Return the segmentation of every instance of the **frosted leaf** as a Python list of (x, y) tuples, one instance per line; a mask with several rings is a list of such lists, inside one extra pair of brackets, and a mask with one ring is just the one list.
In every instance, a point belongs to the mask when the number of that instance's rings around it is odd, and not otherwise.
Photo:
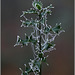
[(23, 17), (25, 15), (25, 11), (22, 11), (23, 14), (19, 17)]
[(29, 20), (25, 17), (27, 16), (22, 16), (27, 20)]
[(54, 41), (56, 36), (57, 35), (53, 36), (50, 40), (50, 42)]
[(59, 37), (60, 33), (65, 32), (65, 30), (61, 30), (58, 34)]
[(20, 36), (17, 36), (17, 42), (21, 41), (20, 40)]
[(23, 70), (20, 68), (19, 68), (21, 71), (23, 74)]
[(43, 53), (54, 51), (52, 50), (56, 50), (56, 48), (50, 48), (47, 50), (42, 51), (45, 52)]
[(18, 45), (23, 45), (19, 42), (21, 42), (20, 36), (17, 35), (17, 40), (15, 45), (14, 46), (14, 47)]

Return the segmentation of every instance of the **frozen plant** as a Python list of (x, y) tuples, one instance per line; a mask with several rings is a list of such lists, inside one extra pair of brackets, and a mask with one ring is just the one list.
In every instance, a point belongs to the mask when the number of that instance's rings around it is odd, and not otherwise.
[[(58, 37), (60, 33), (63, 32), (64, 32), (64, 31), (61, 26), (61, 23), (58, 24), (57, 22), (56, 24), (53, 28), (52, 26), (47, 24), (47, 14), (50, 14), (50, 16), (52, 12), (51, 9), (54, 8), (51, 3), (49, 6), (45, 7), (44, 8), (42, 2), (38, 0), (34, 0), (32, 3), (33, 8), (30, 8), (30, 9), (26, 11), (21, 11), (24, 13), (19, 17), (22, 17), (26, 20), (21, 20), (22, 24), (21, 27), (32, 27), (33, 29), (33, 31), (30, 35), (29, 37), (25, 32), (25, 39), (21, 39), (21, 37), (19, 36), (17, 36), (17, 41), (15, 45), (13, 46), (18, 46), (19, 44), (22, 48), (25, 44), (27, 47), (29, 43), (31, 44), (34, 56), (32, 60), (31, 58), (28, 64), (29, 65), (28, 67), (25, 63), (24, 65), (25, 67), (25, 71), (23, 71), (20, 67), (21, 72), (22, 71), (21, 75), (30, 75), (31, 71), (32, 73), (33, 71), (34, 75), (41, 75), (42, 63), (43, 62), (44, 62), (48, 65), (46, 60), (48, 56), (49, 55), (45, 56), (46, 51), (47, 52), (51, 52), (49, 51), (55, 50), (55, 46), (54, 41), (57, 35)], [(28, 19), (25, 15), (26, 14), (36, 14), (37, 18), (36, 19), (30, 18), (32, 19)]]

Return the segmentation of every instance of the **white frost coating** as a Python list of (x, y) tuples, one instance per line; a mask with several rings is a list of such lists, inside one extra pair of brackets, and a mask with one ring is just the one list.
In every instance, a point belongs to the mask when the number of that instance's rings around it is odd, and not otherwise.
[(37, 50), (36, 53), (39, 49), (40, 50), (38, 46), (37, 45), (35, 49)]
[(45, 40), (43, 36), (42, 37), (42, 38), (45, 43)]
[(19, 68), (21, 71), (22, 72), (21, 75), (23, 75), (23, 70), (20, 68)]
[(62, 30), (58, 33), (58, 37), (60, 34), (61, 33), (66, 31)]
[(54, 41), (56, 36), (55, 34), (50, 40), (50, 42)]
[(17, 40), (15, 45), (14, 46), (14, 47), (18, 45), (23, 45), (19, 42), (21, 41), (20, 36), (17, 35)]
[[(38, 66), (36, 64), (34, 67), (33, 63), (34, 65), (34, 61), (32, 59), (30, 63), (29, 61), (29, 65), (31, 69), (32, 69), (35, 74), (36, 75), (37, 75), (37, 73), (41, 71), (40, 70)], [(37, 69), (39, 71), (37, 72), (36, 71)]]
[(25, 17), (27, 16), (22, 16), (27, 20), (29, 20)]
[(56, 48), (50, 48), (47, 50), (42, 51), (45, 52), (43, 53), (54, 51), (52, 50), (56, 50)]
[(22, 44), (18, 43), (14, 45), (14, 47), (20, 45), (22, 48)]
[(53, 37), (57, 34), (48, 33), (48, 36), (51, 35), (49, 36)]
[(17, 35), (17, 43), (18, 41), (20, 38), (21, 37)]
[(26, 64), (23, 65), (26, 67)]
[(25, 21), (19, 20), (22, 22), (21, 27), (24, 27), (22, 26), (27, 27), (24, 25)]
[(31, 43), (32, 50), (35, 56), (37, 56), (35, 50), (34, 45)]

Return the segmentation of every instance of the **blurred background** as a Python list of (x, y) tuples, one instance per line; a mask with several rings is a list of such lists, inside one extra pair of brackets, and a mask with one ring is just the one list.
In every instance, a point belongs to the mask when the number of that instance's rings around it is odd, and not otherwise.
[[(21, 23), (20, 20), (21, 20), (20, 16), (22, 13), (22, 11), (26, 10), (32, 7), (32, 0), (2, 0), (1, 3), (1, 23), (2, 21), (1, 28), (1, 75), (21, 75), (21, 70), (20, 72), (19, 67), (23, 68), (24, 70), (24, 66), (25, 62), (26, 64), (28, 63), (30, 58), (33, 58), (33, 53), (31, 49), (31, 48), (30, 44), (29, 46), (24, 46), (22, 49), (20, 46), (16, 47), (14, 47), (14, 45), (16, 42), (16, 36), (18, 35), (22, 37), (20, 38), (24, 38), (24, 33), (27, 32), (27, 34), (30, 34), (31, 30), (32, 32), (31, 28), (26, 28), (20, 27)], [(42, 75), (74, 75), (74, 16), (73, 18), (74, 14), (74, 1), (72, 0), (41, 0), (43, 4), (44, 7), (50, 4), (54, 4), (52, 5), (56, 8), (52, 9), (53, 12), (51, 16), (48, 15), (48, 24), (53, 25), (53, 26), (57, 23), (62, 23), (62, 26), (65, 31), (65, 33), (61, 33), (59, 37), (57, 37), (55, 41), (56, 45), (56, 50), (53, 51), (49, 53), (48, 52), (49, 56), (47, 60), (48, 64), (49, 62), (49, 67), (45, 64), (42, 65)], [(33, 16), (34, 18), (34, 15)]]

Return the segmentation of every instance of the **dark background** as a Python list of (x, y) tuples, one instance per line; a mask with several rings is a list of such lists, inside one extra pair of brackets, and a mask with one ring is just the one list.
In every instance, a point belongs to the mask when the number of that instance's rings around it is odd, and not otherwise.
[[(22, 75), (19, 73), (21, 73), (19, 69), (17, 68), (21, 67), (24, 68), (24, 66), (23, 64), (28, 63), (30, 58), (33, 58), (31, 47), (29, 44), (29, 46), (25, 46), (22, 48), (19, 46), (14, 48), (14, 44), (16, 43), (16, 36), (19, 35), (23, 38), (24, 38), (24, 33), (27, 32), (28, 34), (32, 31), (29, 27), (28, 29), (26, 28), (21, 28), (20, 26), (21, 24), (20, 19), (21, 21), (20, 15), (21, 15), (23, 10), (26, 10), (32, 7), (32, 0), (1, 0), (1, 73), (2, 71), (1, 75)], [(74, 31), (73, 33), (74, 29), (74, 16), (73, 18), (74, 14), (73, 8), (74, 4), (74, 1), (72, 0), (41, 0), (44, 6), (44, 7), (50, 4), (51, 2), (55, 8), (51, 10), (53, 11), (53, 12), (51, 16), (48, 15), (48, 24), (53, 25), (53, 26), (57, 23), (62, 23), (62, 26), (65, 31), (65, 33), (60, 34), (60, 36), (56, 38), (55, 42), (56, 44), (56, 50), (53, 51), (49, 53), (48, 52), (49, 56), (47, 60), (48, 63), (50, 64), (49, 67), (44, 64), (42, 66), (42, 75), (74, 75)]]

